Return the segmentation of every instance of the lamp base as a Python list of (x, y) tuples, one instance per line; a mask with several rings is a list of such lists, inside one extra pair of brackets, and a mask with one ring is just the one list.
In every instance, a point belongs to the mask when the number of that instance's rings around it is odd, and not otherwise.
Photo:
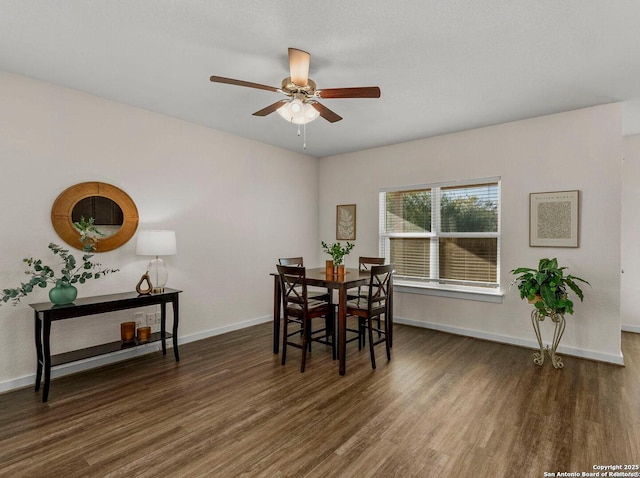
[(151, 261), (148, 266), (148, 273), (151, 279), (152, 293), (159, 293), (164, 292), (164, 288), (167, 282), (168, 278), (168, 272), (164, 262), (161, 258), (157, 257)]

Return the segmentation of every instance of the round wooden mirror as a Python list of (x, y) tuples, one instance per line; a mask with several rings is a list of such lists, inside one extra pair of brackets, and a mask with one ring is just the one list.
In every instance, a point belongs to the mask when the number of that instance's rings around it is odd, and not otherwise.
[(103, 252), (115, 249), (125, 244), (135, 233), (139, 219), (137, 208), (130, 196), (120, 189), (110, 184), (99, 182), (85, 182), (69, 187), (58, 196), (53, 205), (51, 215), (53, 227), (63, 241), (75, 248), (81, 250), (80, 234), (73, 223), (78, 221), (80, 217), (93, 217), (96, 221), (97, 228), (106, 235), (98, 239), (96, 245), (96, 252)]

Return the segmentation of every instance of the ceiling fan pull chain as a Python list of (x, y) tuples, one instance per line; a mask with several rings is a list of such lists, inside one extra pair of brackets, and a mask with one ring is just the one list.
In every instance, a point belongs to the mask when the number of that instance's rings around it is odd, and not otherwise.
[(307, 123), (303, 124), (303, 150), (306, 150), (306, 124)]
[(297, 133), (298, 138), (301, 134), (300, 130), (300, 126), (298, 123), (297, 132)]

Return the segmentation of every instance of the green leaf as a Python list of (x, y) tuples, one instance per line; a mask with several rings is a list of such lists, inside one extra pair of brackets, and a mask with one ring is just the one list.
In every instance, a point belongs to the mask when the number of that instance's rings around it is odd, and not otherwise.
[(541, 294), (543, 300), (548, 307), (553, 308), (555, 307), (555, 295), (548, 285), (545, 284), (540, 287), (540, 296)]
[(536, 272), (535, 269), (534, 269), (523, 267), (519, 268), (518, 268), (511, 271), (511, 273), (515, 275), (520, 274), (527, 273), (527, 272), (531, 273), (532, 272)]
[(565, 280), (567, 285), (569, 286), (574, 293), (578, 296), (582, 302), (584, 298), (583, 293), (579, 286), (568, 276)]

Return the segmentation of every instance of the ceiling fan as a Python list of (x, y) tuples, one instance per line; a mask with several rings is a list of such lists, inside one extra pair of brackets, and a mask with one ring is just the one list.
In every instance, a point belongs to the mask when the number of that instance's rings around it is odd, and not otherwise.
[(286, 97), (252, 114), (255, 116), (267, 116), (276, 110), (285, 120), (298, 124), (305, 124), (316, 119), (320, 116), (332, 123), (339, 121), (343, 118), (319, 102), (320, 99), (357, 98), (380, 98), (380, 88), (376, 86), (364, 87), (318, 89), (315, 82), (308, 77), (310, 58), (310, 53), (290, 47), (288, 51), (290, 76), (284, 79), (280, 88), (273, 87), (266, 85), (228, 78), (217, 76), (211, 76), (209, 81), (265, 90), (284, 94)]

